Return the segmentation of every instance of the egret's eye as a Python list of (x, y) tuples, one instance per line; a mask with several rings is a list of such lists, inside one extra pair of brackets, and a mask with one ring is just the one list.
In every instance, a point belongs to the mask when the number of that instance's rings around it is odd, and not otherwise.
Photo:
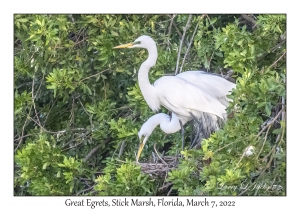
[(135, 44), (133, 45), (140, 44), (142, 43), (140, 41), (136, 41), (132, 43)]

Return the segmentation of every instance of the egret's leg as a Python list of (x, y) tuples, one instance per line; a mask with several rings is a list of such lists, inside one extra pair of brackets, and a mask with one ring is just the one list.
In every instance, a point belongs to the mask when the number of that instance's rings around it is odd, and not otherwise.
[(182, 140), (182, 152), (184, 149), (184, 130), (181, 120), (179, 120), (179, 123), (181, 128)]
[(201, 131), (199, 128), (196, 132), (196, 134), (193, 140), (192, 141), (189, 149), (193, 148), (197, 143), (199, 138), (200, 138)]
[(202, 126), (202, 122), (201, 124), (199, 120), (191, 111), (190, 113), (192, 117), (195, 122), (196, 124), (197, 122), (197, 126), (194, 125), (194, 129), (196, 130), (196, 134), (193, 140), (191, 137), (191, 142), (190, 149), (194, 147), (196, 143), (198, 138), (199, 138), (203, 128), (200, 126)]

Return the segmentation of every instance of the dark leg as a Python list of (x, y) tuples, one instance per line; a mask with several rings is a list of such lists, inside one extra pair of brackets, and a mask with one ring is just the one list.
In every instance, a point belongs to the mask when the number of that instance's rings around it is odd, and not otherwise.
[(201, 124), (200, 121), (204, 121), (203, 120), (200, 114), (199, 120), (191, 111), (190, 113), (193, 119), (194, 120), (193, 125), (194, 128), (193, 128), (195, 132), (194, 138), (191, 138), (191, 142), (190, 149), (194, 147), (196, 144), (198, 140), (198, 139), (200, 136), (203, 129), (202, 126), (203, 122)]
[(181, 128), (182, 140), (182, 152), (184, 149), (184, 130), (181, 120), (179, 120), (179, 123)]

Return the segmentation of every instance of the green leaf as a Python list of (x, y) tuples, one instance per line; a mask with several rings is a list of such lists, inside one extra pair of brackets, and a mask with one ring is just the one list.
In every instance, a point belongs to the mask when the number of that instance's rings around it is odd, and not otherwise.
[(282, 132), (282, 128), (278, 128), (280, 129), (276, 129), (271, 133), (277, 134), (281, 134)]
[(28, 22), (28, 19), (17, 19), (18, 22), (22, 22), (23, 23)]
[(111, 31), (111, 34), (114, 36), (119, 36), (119, 34), (117, 32)]
[(270, 116), (271, 114), (271, 104), (269, 103), (268, 102), (265, 106), (265, 111), (267, 116)]
[(48, 162), (44, 163), (42, 169), (46, 170), (44, 169), (46, 169), (48, 165), (51, 165), (49, 164), (51, 163)]

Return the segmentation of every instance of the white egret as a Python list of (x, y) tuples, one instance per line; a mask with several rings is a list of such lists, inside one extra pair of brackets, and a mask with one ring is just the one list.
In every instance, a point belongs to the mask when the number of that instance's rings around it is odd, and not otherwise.
[[(215, 98), (205, 89), (201, 89), (189, 82), (177, 76), (164, 76), (155, 81), (154, 85), (151, 86), (148, 75), (150, 68), (154, 66), (158, 57), (156, 44), (152, 38), (146, 35), (142, 35), (134, 41), (134, 42), (114, 47), (115, 48), (145, 48), (148, 52), (148, 58), (141, 65), (138, 74), (138, 81), (143, 97), (152, 110), (156, 112), (159, 110), (161, 105), (176, 114), (180, 122), (186, 122), (190, 120), (192, 115), (199, 119), (205, 113), (215, 115), (224, 120), (224, 116), (226, 107)], [(138, 154), (138, 159), (144, 145), (141, 142)], [(214, 81), (206, 80), (208, 84)]]
[[(235, 84), (230, 82), (223, 78), (214, 74), (210, 74), (202, 71), (189, 71), (176, 75), (176, 76), (186, 80), (201, 89), (204, 89), (210, 93), (214, 97), (219, 100), (219, 102), (223, 104), (227, 107), (230, 100), (226, 97), (236, 86)], [(177, 115), (173, 113), (171, 117), (168, 115), (163, 113), (159, 113), (150, 117), (142, 126), (138, 134), (139, 138), (143, 143), (145, 145), (151, 134), (156, 127), (160, 125), (161, 130), (168, 134), (174, 133), (180, 130), (181, 128)], [(210, 134), (216, 131), (219, 127), (219, 123), (216, 118), (211, 118), (211, 115), (207, 115), (202, 117), (204, 118), (198, 123), (206, 124), (201, 131), (204, 138), (209, 138)], [(208, 84), (207, 81), (212, 81), (212, 84)], [(193, 142), (189, 148), (193, 147), (194, 143)], [(183, 125), (188, 121), (183, 121), (182, 124)], [(211, 119), (204, 119), (206, 117), (210, 118)], [(198, 138), (196, 136), (195, 140)], [(192, 120), (192, 117), (189, 119)], [(226, 110), (223, 111), (226, 112)]]

